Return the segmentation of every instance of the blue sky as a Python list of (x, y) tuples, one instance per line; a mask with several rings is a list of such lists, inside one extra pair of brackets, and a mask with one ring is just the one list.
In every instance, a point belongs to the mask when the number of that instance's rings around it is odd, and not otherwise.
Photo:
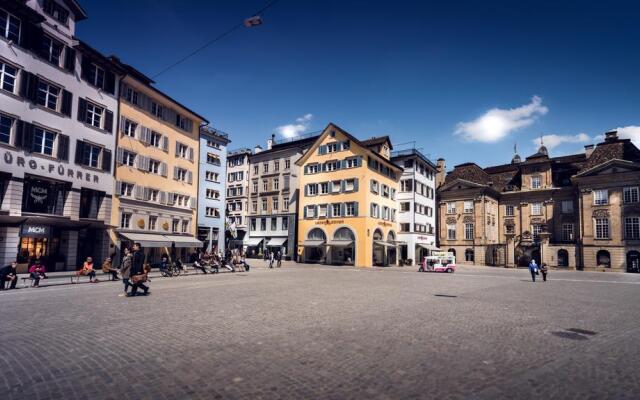
[[(640, 37), (640, 6), (631, 1), (586, 2), (576, 1), (452, 1), (436, 4), (414, 1), (313, 1), (281, 0), (264, 14), (262, 26), (241, 29), (157, 78), (157, 86), (202, 115), (207, 116), (213, 126), (230, 133), (233, 148), (263, 144), (274, 131), (278, 136), (319, 130), (332, 121), (361, 139), (388, 133), (395, 144), (412, 141), (432, 158), (445, 157), (448, 166), (472, 160), (483, 166), (509, 162), (516, 142), (523, 157), (536, 151), (534, 141), (544, 134), (552, 156), (580, 151), (606, 130), (617, 128), (640, 144)], [(106, 54), (113, 54), (151, 76), (263, 7), (268, 1), (82, 0), (90, 18), (78, 24), (77, 35)]]

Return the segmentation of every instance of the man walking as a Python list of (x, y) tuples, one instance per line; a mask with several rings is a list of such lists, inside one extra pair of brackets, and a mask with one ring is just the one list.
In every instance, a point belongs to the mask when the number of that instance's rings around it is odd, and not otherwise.
[(548, 268), (546, 263), (541, 263), (540, 270), (541, 274), (542, 272), (543, 281), (546, 282), (547, 280), (547, 278)]
[(131, 275), (132, 286), (131, 293), (127, 296), (136, 296), (138, 288), (142, 288), (145, 296), (149, 294), (149, 289), (144, 283), (145, 279), (141, 276), (145, 275), (144, 267), (144, 263), (145, 257), (140, 247), (141, 247), (139, 243), (135, 243), (133, 246), (133, 250), (134, 250), (130, 275)]
[(536, 259), (532, 259), (529, 264), (529, 270), (531, 274), (532, 278), (532, 280), (534, 283), (536, 279), (536, 275), (538, 274), (538, 267), (535, 260)]

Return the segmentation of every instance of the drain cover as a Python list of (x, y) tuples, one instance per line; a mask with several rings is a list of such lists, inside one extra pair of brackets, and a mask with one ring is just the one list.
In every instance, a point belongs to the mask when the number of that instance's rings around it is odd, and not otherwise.
[(572, 332), (585, 335), (595, 335), (598, 333), (594, 331), (577, 328), (568, 328), (570, 329), (566, 329), (566, 331)]
[(438, 297), (455, 298), (459, 297), (455, 295), (440, 294), (436, 294), (433, 296)]
[(578, 333), (565, 331), (555, 331), (550, 333), (561, 338), (569, 339), (574, 340), (588, 340), (588, 337), (582, 335)]

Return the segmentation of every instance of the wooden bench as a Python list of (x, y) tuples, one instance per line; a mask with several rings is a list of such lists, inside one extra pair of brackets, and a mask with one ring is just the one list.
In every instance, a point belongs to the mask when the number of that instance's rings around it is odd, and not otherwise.
[(29, 276), (20, 277), (21, 281), (22, 279), (22, 284), (23, 288), (26, 288), (27, 286), (27, 280), (29, 280), (30, 281), (28, 287), (33, 287), (34, 283), (34, 279), (29, 275)]

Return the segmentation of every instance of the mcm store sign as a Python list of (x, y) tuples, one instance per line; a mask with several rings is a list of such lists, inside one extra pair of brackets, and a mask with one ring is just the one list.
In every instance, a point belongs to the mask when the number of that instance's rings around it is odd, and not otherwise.
[(74, 169), (66, 167), (64, 164), (50, 162), (43, 160), (18, 156), (9, 151), (5, 151), (2, 157), (4, 164), (17, 167), (24, 170), (25, 172), (44, 173), (48, 174), (53, 178), (69, 178), (99, 184), (99, 175), (83, 171), (79, 169)]
[(21, 237), (48, 237), (50, 232), (50, 227), (47, 225), (41, 225), (23, 224), (21, 228)]

